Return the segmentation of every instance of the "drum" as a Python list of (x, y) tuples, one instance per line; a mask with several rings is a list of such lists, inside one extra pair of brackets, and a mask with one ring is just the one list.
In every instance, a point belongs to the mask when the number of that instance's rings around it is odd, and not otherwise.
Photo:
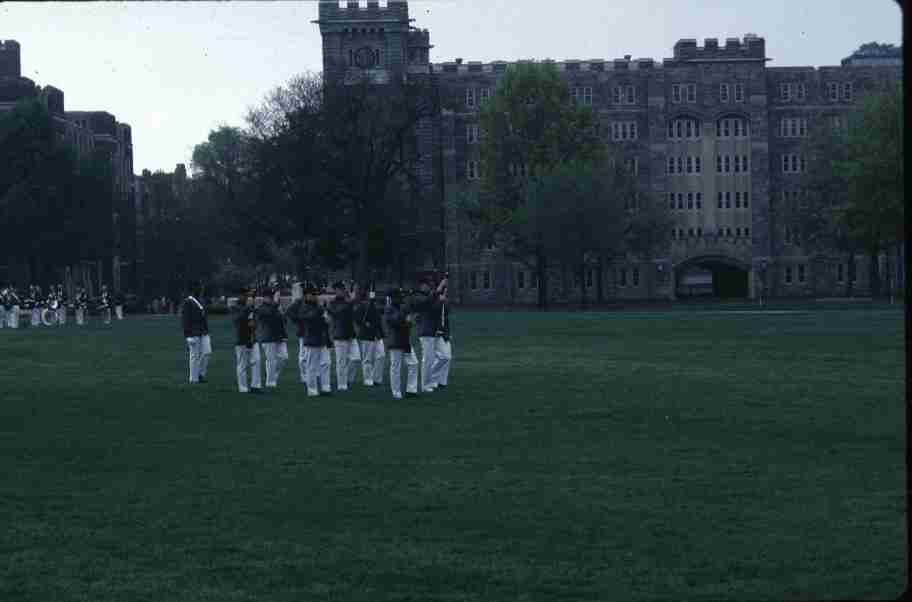
[(49, 326), (54, 326), (57, 322), (57, 314), (55, 310), (48, 308), (41, 311), (41, 320), (44, 325)]

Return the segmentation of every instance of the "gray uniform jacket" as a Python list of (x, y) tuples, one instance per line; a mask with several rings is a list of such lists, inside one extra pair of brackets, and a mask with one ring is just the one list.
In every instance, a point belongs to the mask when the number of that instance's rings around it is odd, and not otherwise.
[(285, 328), (284, 316), (280, 313), (278, 307), (272, 304), (264, 304), (256, 311), (257, 333), (257, 341), (260, 343), (277, 343), (288, 339)]

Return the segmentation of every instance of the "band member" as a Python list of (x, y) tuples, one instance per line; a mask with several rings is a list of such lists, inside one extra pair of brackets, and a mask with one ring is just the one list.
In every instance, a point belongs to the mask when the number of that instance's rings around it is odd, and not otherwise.
[(44, 308), (41, 312), (41, 320), (42, 324), (49, 326), (57, 325), (57, 310), (59, 306), (59, 303), (54, 285), (51, 285), (45, 299)]
[(337, 387), (338, 391), (347, 391), (350, 385), (354, 384), (357, 371), (357, 363), (360, 359), (360, 351), (355, 340), (354, 323), (354, 301), (356, 297), (355, 290), (348, 294), (342, 281), (334, 284), (335, 298), (327, 305), (327, 310), (332, 318), (333, 326), (333, 337), (336, 359)]
[(323, 366), (323, 353), (326, 349), (326, 338), (328, 331), (328, 325), (324, 316), (324, 309), (319, 306), (318, 297), (319, 290), (309, 288), (305, 293), (303, 299), (298, 300), (293, 307), (294, 313), (294, 319), (297, 325), (300, 348), (299, 353), (299, 367), (302, 362), (304, 367), (299, 369), (307, 387), (307, 393), (309, 397), (319, 396), (321, 383), (326, 394), (331, 393), (330, 370), (331, 362)]
[[(182, 307), (182, 322), (184, 334), (189, 352), (189, 380), (191, 384), (206, 383), (206, 379), (209, 356), (212, 352), (208, 326), (207, 313), (201, 301), (202, 295), (202, 286), (197, 284), (191, 287), (191, 293), (184, 301)], [(110, 319), (110, 308), (108, 308), (108, 319)]]
[(412, 320), (407, 306), (402, 304), (402, 293), (397, 289), (392, 289), (388, 296), (389, 303), (384, 312), (384, 320), (387, 336), (386, 346), (389, 350), (390, 360), (390, 382), (393, 399), (401, 399), (401, 366), (404, 359), (407, 369), (407, 380), (406, 397), (418, 396), (418, 361), (410, 342), (410, 324)]
[(266, 388), (277, 388), (278, 380), (288, 358), (287, 343), (287, 336), (285, 326), (285, 319), (275, 302), (279, 291), (267, 290), (261, 307), (256, 311), (257, 331), (257, 340), (263, 350), (265, 356), (266, 372)]
[(355, 327), (361, 350), (364, 384), (368, 386), (381, 385), (383, 381), (383, 372), (385, 361), (385, 351), (383, 342), (382, 321), (382, 316), (376, 305), (375, 293), (372, 289), (368, 294), (360, 293), (361, 302), (355, 308), (356, 317)]
[(77, 325), (81, 326), (85, 324), (85, 317), (88, 306), (88, 298), (85, 291), (81, 286), (77, 290), (75, 301), (75, 312)]
[(67, 304), (68, 300), (62, 284), (58, 284), (56, 296), (58, 301), (57, 312), (57, 321), (59, 325), (65, 325), (67, 316)]
[(99, 303), (99, 309), (104, 319), (104, 324), (110, 324), (112, 312), (111, 309), (111, 301), (107, 286), (103, 284), (101, 288), (101, 295)]
[(115, 294), (113, 299), (114, 303), (116, 316), (118, 320), (124, 320), (124, 311), (125, 297), (122, 291), (118, 290)]
[[(247, 291), (244, 295), (236, 310), (233, 320), (237, 335), (236, 350), (236, 372), (239, 392), (257, 394), (262, 393), (261, 384), (261, 358), (260, 347), (256, 340), (256, 312), (254, 306), (254, 296), (253, 291)], [(248, 387), (248, 369), (250, 378)]]
[(412, 308), (417, 315), (418, 329), (418, 334), (421, 345), (422, 356), (421, 361), (421, 392), (433, 392), (436, 388), (436, 384), (432, 378), (432, 367), (435, 359), (436, 335), (438, 326), (439, 304), (438, 297), (446, 286), (447, 281), (444, 277), (435, 290), (431, 290), (431, 281), (427, 279), (422, 279), (419, 293), (413, 297)]
[(29, 305), (31, 309), (31, 326), (36, 327), (41, 325), (41, 314), (44, 304), (42, 300), (40, 287), (36, 285), (30, 286), (29, 301), (30, 301)]
[(0, 289), (0, 328), (6, 327), (8, 322), (8, 315), (12, 309), (9, 296), (8, 289), (4, 287)]
[(444, 288), (439, 298), (439, 317), (436, 335), (434, 359), (431, 372), (432, 381), (438, 388), (446, 388), (448, 384), (448, 378), (452, 353), (452, 349), (450, 337), (450, 308), (447, 302), (447, 289)]

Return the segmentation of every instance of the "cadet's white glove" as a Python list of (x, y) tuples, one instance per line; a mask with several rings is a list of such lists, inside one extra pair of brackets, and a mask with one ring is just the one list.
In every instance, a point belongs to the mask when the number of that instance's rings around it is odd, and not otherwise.
[(192, 343), (193, 339), (192, 337), (189, 337), (185, 339), (187, 340), (186, 341), (189, 346)]

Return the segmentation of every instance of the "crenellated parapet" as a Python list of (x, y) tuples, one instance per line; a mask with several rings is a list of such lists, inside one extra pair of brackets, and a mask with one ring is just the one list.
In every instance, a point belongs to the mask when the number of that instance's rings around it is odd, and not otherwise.
[(350, 1), (344, 0), (340, 2), (332, 1), (322, 1), (319, 5), (319, 21), (327, 23), (336, 20), (350, 22), (354, 20), (377, 21), (381, 20), (408, 21), (408, 3), (403, 0), (389, 0), (385, 3), (374, 0), (364, 1)]
[(21, 49), (19, 43), (14, 40), (0, 40), (0, 78), (17, 78), (21, 77)]
[(488, 62), (473, 61), (465, 62), (461, 59), (432, 64), (436, 73), (454, 74), (502, 73), (511, 65), (533, 63), (537, 62), (554, 65), (559, 72), (580, 72), (633, 71), (646, 70), (661, 67), (661, 64), (656, 63), (652, 58), (643, 58), (633, 59), (627, 57), (613, 60), (599, 59), (557, 61), (550, 59), (544, 59), (540, 61), (528, 60), (511, 61), (511, 62), (501, 60)]
[(723, 46), (717, 38), (706, 38), (702, 47), (697, 45), (697, 40), (692, 38), (680, 39), (674, 46), (674, 59), (666, 59), (666, 62), (720, 62), (743, 61), (766, 61), (765, 39), (754, 34), (746, 34), (743, 39), (735, 38), (726, 38)]

